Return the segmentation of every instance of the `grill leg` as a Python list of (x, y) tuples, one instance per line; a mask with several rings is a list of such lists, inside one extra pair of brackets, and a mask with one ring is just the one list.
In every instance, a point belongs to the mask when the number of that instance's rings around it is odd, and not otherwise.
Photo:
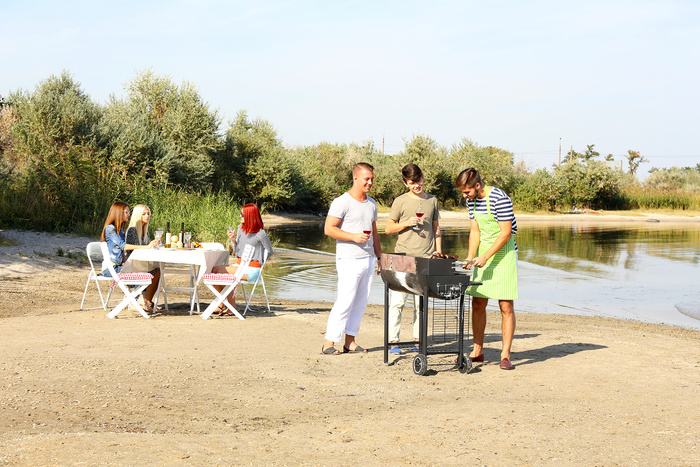
[(388, 347), (389, 317), (389, 289), (387, 284), (385, 281), (384, 296), (384, 357), (384, 363), (388, 364)]
[(464, 327), (465, 323), (464, 316), (464, 308), (465, 296), (463, 293), (460, 295), (459, 314), (459, 328), (458, 341), (459, 339), (458, 348), (458, 356), (463, 355), (464, 347), (464, 341), (463, 343), (464, 335)]
[(427, 355), (428, 315), (428, 308), (429, 304), (428, 295), (429, 289), (426, 287), (423, 294), (420, 299), (419, 304), (421, 310), (419, 318), (420, 336), (419, 348), (422, 355)]

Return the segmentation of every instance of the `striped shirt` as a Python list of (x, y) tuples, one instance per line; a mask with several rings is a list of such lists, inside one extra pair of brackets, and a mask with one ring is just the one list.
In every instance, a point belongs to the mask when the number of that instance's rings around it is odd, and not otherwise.
[[(511, 200), (505, 192), (499, 188), (491, 187), (489, 198), (491, 213), (495, 218), (497, 222), (511, 221), (512, 227), (512, 235), (517, 234), (517, 224), (513, 210), (513, 204)], [(486, 198), (481, 199), (477, 198), (473, 201), (467, 199), (467, 205), (470, 219), (474, 220), (474, 210), (480, 214), (488, 214)]]

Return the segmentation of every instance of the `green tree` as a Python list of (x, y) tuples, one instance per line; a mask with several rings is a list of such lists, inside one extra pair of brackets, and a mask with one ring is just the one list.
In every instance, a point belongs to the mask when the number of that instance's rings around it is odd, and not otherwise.
[(179, 86), (166, 76), (159, 76), (150, 69), (140, 73), (125, 86), (128, 94), (125, 99), (111, 98), (105, 113), (105, 122), (101, 129), (110, 157), (116, 163), (127, 168), (130, 173), (146, 173), (162, 181), (196, 189), (210, 186), (214, 178), (216, 154), (223, 149), (224, 141), (219, 135), (220, 118), (216, 110), (211, 110), (192, 83), (184, 82)]
[(546, 169), (540, 169), (529, 176), (524, 178), (521, 184), (519, 184), (512, 197), (515, 206), (519, 209), (530, 211), (543, 210), (554, 210), (561, 201), (562, 195), (565, 191), (564, 179), (556, 176)]
[[(450, 164), (447, 149), (441, 146), (431, 137), (419, 134), (406, 141), (404, 149), (398, 156), (401, 161), (401, 166), (395, 177), (401, 182), (400, 169), (408, 163), (416, 163), (424, 173), (425, 181), (424, 190), (436, 196), (443, 205), (447, 199), (453, 198), (456, 194), (453, 181), (455, 173)], [(400, 182), (399, 189), (399, 194), (405, 192), (405, 187)]]
[(621, 173), (608, 166), (605, 162), (590, 160), (585, 164), (577, 161), (563, 164), (555, 169), (555, 175), (562, 178), (565, 188), (563, 204), (572, 204), (578, 207), (598, 209), (618, 206), (621, 189)]
[(693, 193), (700, 193), (700, 171), (696, 168), (686, 167), (682, 168), (676, 167), (660, 169), (653, 170), (649, 176), (644, 181), (643, 185), (645, 188), (657, 191), (685, 191)]
[(600, 154), (599, 152), (595, 151), (594, 146), (596, 145), (591, 144), (587, 146), (586, 151), (583, 153), (582, 158), (584, 162), (587, 162), (599, 156)]
[(59, 76), (51, 76), (37, 85), (33, 93), (20, 90), (9, 95), (8, 104), (13, 108), (15, 121), (11, 128), (15, 147), (19, 154), (30, 160), (44, 160), (58, 157), (69, 148), (83, 148), (96, 149), (96, 128), (101, 116), (101, 109), (83, 91), (79, 85), (66, 70)]
[(647, 159), (640, 155), (639, 151), (628, 150), (628, 154), (624, 156), (628, 161), (629, 173), (635, 175), (638, 169), (640, 164), (645, 162), (649, 162)]
[(458, 144), (453, 146), (450, 156), (453, 167), (456, 167), (455, 177), (461, 170), (471, 167), (476, 168), (480, 173), (484, 182), (490, 185), (496, 186), (504, 190), (505, 192), (510, 193), (514, 190), (514, 155), (510, 152), (493, 146), (485, 147), (481, 147), (469, 140), (464, 139)]
[(238, 195), (242, 198), (273, 209), (289, 206), (295, 193), (295, 181), (298, 175), (294, 170), (294, 166), (284, 149), (276, 131), (270, 123), (261, 119), (249, 120), (246, 111), (240, 111), (226, 134), (226, 141), (227, 153), (221, 158), (220, 163), (224, 166), (238, 171), (239, 176), (230, 178), (231, 183), (235, 185)]

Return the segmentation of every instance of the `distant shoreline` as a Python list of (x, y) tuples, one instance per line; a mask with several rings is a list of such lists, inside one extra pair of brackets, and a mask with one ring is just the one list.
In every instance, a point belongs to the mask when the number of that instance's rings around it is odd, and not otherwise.
[[(536, 214), (516, 212), (516, 218), (519, 224), (538, 223), (579, 223), (596, 224), (652, 222), (675, 223), (700, 223), (700, 212), (693, 211), (669, 212), (617, 211), (605, 211), (598, 213), (536, 213)], [(264, 224), (271, 227), (288, 224), (309, 223), (321, 223), (325, 222), (325, 216), (319, 215), (276, 212), (263, 214)], [(455, 211), (443, 210), (440, 212), (441, 218), (441, 225), (452, 227), (463, 225), (467, 228), (468, 220), (466, 211)], [(378, 222), (380, 229), (384, 226), (388, 217), (388, 212), (380, 212)]]

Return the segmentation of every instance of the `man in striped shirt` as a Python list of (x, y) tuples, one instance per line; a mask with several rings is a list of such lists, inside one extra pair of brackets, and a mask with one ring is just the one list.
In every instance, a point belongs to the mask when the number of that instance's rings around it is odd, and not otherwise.
[(502, 317), (502, 345), (500, 369), (510, 370), (514, 368), (510, 360), (510, 352), (515, 330), (516, 320), (514, 312), (514, 300), (518, 298), (517, 271), (517, 247), (513, 238), (517, 230), (512, 201), (501, 189), (484, 185), (477, 169), (469, 168), (458, 174), (455, 185), (467, 200), (470, 222), (469, 251), (464, 266), (475, 268), (472, 280), (483, 284), (469, 287), (466, 292), (472, 296), (472, 323), (474, 339), (474, 349), (470, 356), (473, 362), (484, 362), (483, 346), (486, 321), (486, 308), (489, 298), (498, 299)]

